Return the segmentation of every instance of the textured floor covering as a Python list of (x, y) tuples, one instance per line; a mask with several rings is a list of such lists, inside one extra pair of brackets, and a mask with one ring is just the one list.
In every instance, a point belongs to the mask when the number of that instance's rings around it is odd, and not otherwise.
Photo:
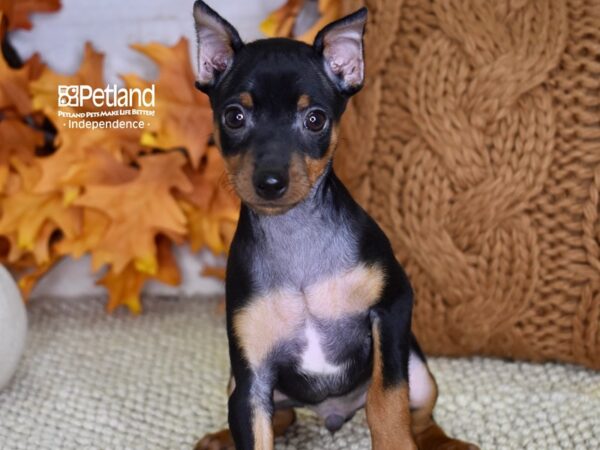
[[(11, 385), (0, 393), (0, 449), (189, 449), (202, 434), (224, 424), (226, 399), (224, 391), (228, 370), (223, 319), (216, 313), (217, 303), (212, 300), (191, 299), (173, 300), (150, 299), (146, 301), (146, 313), (138, 318), (122, 312), (109, 317), (103, 313), (102, 302), (96, 299), (63, 300), (43, 299), (30, 304), (30, 335), (26, 355)], [(487, 359), (453, 360), (437, 357), (430, 362), (442, 392), (436, 413), (439, 421), (453, 435), (477, 442), (485, 449), (600, 449), (600, 374), (567, 365), (512, 363)], [(311, 413), (304, 412), (286, 437), (277, 441), (277, 449), (370, 449), (364, 414), (359, 414), (332, 439)]]

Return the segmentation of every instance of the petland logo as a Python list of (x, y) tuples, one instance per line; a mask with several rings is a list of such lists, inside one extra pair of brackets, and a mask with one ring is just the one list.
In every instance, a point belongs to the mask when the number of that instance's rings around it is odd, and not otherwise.
[(92, 105), (97, 108), (108, 107), (131, 108), (153, 108), (155, 104), (155, 84), (150, 87), (145, 89), (135, 88), (120, 88), (115, 85), (107, 85), (105, 89), (99, 88), (94, 88), (88, 85), (58, 85), (58, 107), (80, 107), (87, 106), (87, 102), (91, 101)]
[(99, 129), (124, 128), (144, 129), (152, 125), (146, 120), (155, 116), (155, 85), (145, 89), (135, 88), (120, 88), (116, 85), (108, 85), (104, 88), (94, 88), (88, 85), (58, 85), (58, 116), (65, 120), (62, 125), (69, 128), (98, 130)]

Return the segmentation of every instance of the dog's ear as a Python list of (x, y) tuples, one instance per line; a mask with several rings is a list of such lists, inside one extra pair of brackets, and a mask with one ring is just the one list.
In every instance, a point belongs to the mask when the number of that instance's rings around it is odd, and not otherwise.
[(318, 53), (322, 54), (327, 74), (342, 93), (349, 95), (356, 93), (362, 87), (364, 80), (364, 59), (363, 38), (367, 17), (367, 9), (363, 8), (349, 15), (326, 26), (317, 34), (313, 46)]
[(230, 68), (236, 51), (243, 47), (243, 43), (235, 28), (201, 0), (197, 0), (194, 4), (193, 12), (197, 38), (197, 60), (198, 70), (196, 87), (205, 92), (209, 91), (217, 82), (220, 76)]

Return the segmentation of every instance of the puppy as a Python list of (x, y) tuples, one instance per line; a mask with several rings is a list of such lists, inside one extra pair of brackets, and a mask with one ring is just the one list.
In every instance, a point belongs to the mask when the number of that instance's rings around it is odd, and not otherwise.
[(374, 450), (421, 449), (476, 449), (472, 445), (447, 437), (431, 417), (437, 395), (437, 387), (411, 330), (412, 290), (406, 275), (395, 258), (390, 243), (373, 219), (354, 201), (332, 169), (340, 119), (350, 97), (359, 91), (364, 81), (363, 35), (367, 14), (364, 8), (321, 29), (312, 46), (288, 39), (268, 39), (244, 44), (233, 27), (202, 1), (195, 2), (194, 13), (198, 42), (198, 66), (197, 87), (208, 95), (214, 112), (215, 140), (222, 153), (231, 183), (243, 201), (238, 226), (229, 254), (226, 281), (227, 328), (232, 375), (229, 403), (229, 429), (205, 436), (196, 449), (272, 450), (274, 438), (294, 422), (293, 407), (309, 407), (322, 417), (326, 428), (334, 433), (361, 408), (365, 407)]

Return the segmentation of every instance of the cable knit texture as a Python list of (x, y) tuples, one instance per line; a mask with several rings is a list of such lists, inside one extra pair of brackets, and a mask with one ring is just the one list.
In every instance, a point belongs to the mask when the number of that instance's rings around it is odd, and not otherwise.
[[(540, 360), (562, 359), (600, 369), (600, 40), (600, 3), (596, 0), (367, 0), (371, 15), (366, 39), (367, 85), (352, 102), (342, 129), (337, 171), (387, 233), (416, 290), (414, 327), (427, 352), (449, 355), (483, 354)], [(358, 0), (347, 1), (348, 11), (362, 5)]]

